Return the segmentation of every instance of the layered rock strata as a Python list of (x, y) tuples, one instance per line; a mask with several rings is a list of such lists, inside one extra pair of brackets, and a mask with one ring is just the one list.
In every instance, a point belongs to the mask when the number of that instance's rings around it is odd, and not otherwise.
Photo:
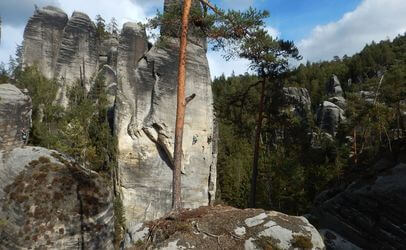
[(48, 78), (52, 78), (57, 76), (56, 65), (60, 49), (62, 38), (64, 35), (64, 29), (68, 21), (68, 15), (56, 7), (48, 6), (41, 9), (36, 10), (33, 16), (29, 20), (24, 31), (23, 54), (23, 65), (28, 66), (36, 65), (43, 74)]
[(80, 79), (88, 92), (91, 87), (90, 78), (95, 76), (98, 70), (98, 62), (99, 58), (98, 47), (98, 41), (96, 37), (96, 28), (94, 24), (86, 14), (75, 11), (65, 27), (57, 60), (56, 71), (56, 76), (62, 86), (59, 90), (58, 97), (58, 102), (64, 106), (68, 106), (67, 91), (74, 82)]
[(28, 140), (31, 124), (31, 113), (32, 109), (31, 98), (23, 93), (23, 92), (13, 85), (9, 84), (0, 84), (0, 150), (7, 150), (24, 145)]

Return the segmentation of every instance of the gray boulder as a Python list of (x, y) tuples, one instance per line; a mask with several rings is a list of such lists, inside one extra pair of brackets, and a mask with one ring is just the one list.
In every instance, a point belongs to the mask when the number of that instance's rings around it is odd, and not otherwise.
[(26, 144), (31, 126), (31, 113), (32, 109), (31, 98), (23, 93), (23, 92), (13, 85), (9, 84), (0, 84), (0, 150), (8, 150), (13, 148), (22, 146)]
[(317, 114), (317, 122), (321, 130), (325, 131), (331, 135), (335, 136), (338, 126), (341, 122), (345, 121), (344, 110), (335, 104), (327, 101), (324, 101), (320, 106), (318, 109)]
[[(125, 213), (129, 227), (143, 221), (159, 218), (171, 209), (172, 181), (172, 168), (176, 103), (176, 94), (179, 40), (171, 37), (166, 37), (163, 46), (155, 46), (144, 55), (147, 49), (144, 31), (132, 24), (125, 26), (122, 32), (118, 54), (118, 65), (119, 85), (116, 104), (115, 128), (118, 141), (118, 184), (121, 191)], [(186, 96), (197, 95), (187, 106), (183, 143), (184, 161), (182, 181), (183, 205), (188, 208), (195, 208), (207, 204), (214, 199), (215, 190), (216, 162), (214, 131), (213, 101), (209, 69), (204, 46), (189, 43), (187, 50)]]
[(152, 249), (194, 249), (198, 250), (215, 249), (251, 250), (262, 249), (308, 249), (321, 250), (325, 248), (322, 238), (315, 228), (303, 217), (290, 216), (274, 211), (266, 211), (259, 209), (248, 209), (242, 210), (229, 207), (215, 206), (217, 207), (203, 207), (193, 210), (188, 210), (176, 215), (170, 215), (166, 218), (161, 219), (136, 225), (126, 237), (125, 245), (125, 249), (133, 249), (134, 245), (142, 249), (149, 247)]
[(92, 249), (96, 250), (103, 249), (113, 249), (114, 227), (113, 194), (106, 180), (97, 174), (83, 168), (68, 158), (54, 151), (38, 147), (25, 147), (23, 148), (15, 148), (10, 151), (0, 151), (0, 249)]
[(28, 66), (36, 65), (43, 74), (48, 78), (54, 78), (56, 71), (56, 65), (59, 51), (64, 29), (68, 21), (68, 16), (61, 10), (55, 7), (49, 6), (36, 10), (33, 16), (29, 20), (24, 30), (23, 53), (23, 65)]

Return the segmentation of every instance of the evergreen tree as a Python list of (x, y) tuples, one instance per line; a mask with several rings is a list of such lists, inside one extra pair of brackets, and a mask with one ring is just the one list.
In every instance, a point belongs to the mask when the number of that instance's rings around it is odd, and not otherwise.
[(96, 35), (100, 41), (106, 38), (108, 34), (107, 30), (106, 32), (106, 27), (105, 20), (100, 16), (102, 15), (98, 14), (95, 19), (96, 19)]
[(107, 25), (107, 29), (110, 34), (112, 34), (117, 35), (119, 32), (117, 21), (113, 16), (110, 20), (109, 24)]

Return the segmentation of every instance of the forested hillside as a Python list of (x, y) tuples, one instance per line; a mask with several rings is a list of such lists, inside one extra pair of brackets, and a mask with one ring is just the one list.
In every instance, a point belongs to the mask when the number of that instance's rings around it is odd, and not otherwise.
[[(397, 150), (398, 146), (404, 144), (404, 136), (406, 125), (406, 34), (391, 41), (372, 42), (359, 53), (353, 56), (335, 57), (333, 61), (303, 64), (270, 83), (266, 91), (263, 127), (261, 134), (257, 206), (264, 208), (277, 210), (295, 214), (305, 214), (312, 206), (314, 198), (324, 189), (370, 174), (372, 164), (386, 153)], [(260, 93), (260, 88), (257, 77), (246, 74), (227, 78), (221, 77), (214, 80), (215, 106), (219, 125), (218, 196), (220, 201), (238, 207), (247, 207), (249, 198), (254, 140)], [(322, 129), (317, 114), (327, 100), (331, 100), (327, 89), (333, 74), (340, 80), (343, 93), (343, 101), (344, 119), (340, 121), (336, 132), (332, 136)], [(284, 97), (283, 87), (302, 87), (308, 90), (311, 101), (311, 109), (300, 116), (295, 114)]]

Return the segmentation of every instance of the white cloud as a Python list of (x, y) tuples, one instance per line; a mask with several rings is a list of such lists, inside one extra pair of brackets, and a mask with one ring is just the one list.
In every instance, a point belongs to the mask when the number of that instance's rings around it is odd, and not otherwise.
[(145, 22), (147, 17), (147, 10), (136, 3), (138, 1), (124, 0), (113, 0), (115, 1), (107, 0), (90, 1), (78, 0), (60, 0), (60, 4), (62, 9), (69, 14), (76, 10), (88, 14), (90, 18), (94, 19), (96, 15), (100, 14), (106, 21), (108, 23), (111, 18), (115, 16), (120, 28), (126, 21), (139, 22)]
[(275, 28), (268, 26), (267, 25), (266, 29), (269, 35), (273, 37), (274, 38), (279, 38), (281, 35), (280, 31)]
[[(223, 57), (221, 52), (208, 51), (207, 55), (208, 59), (212, 78), (221, 76), (223, 74), (226, 76), (230, 76), (233, 72), (237, 75), (244, 74), (245, 72), (249, 72), (249, 61), (245, 59), (237, 58), (227, 61)], [(266, 29), (273, 38), (277, 38), (281, 36), (280, 31), (270, 26), (267, 26)]]
[(377, 42), (389, 38), (393, 38), (399, 34), (403, 34), (406, 30), (406, 16), (404, 12), (406, 9), (406, 0), (364, 0), (354, 11), (346, 13), (341, 19), (335, 22), (315, 27), (310, 36), (298, 42), (299, 49), (305, 60), (314, 61), (332, 59), (335, 55), (342, 56), (346, 54), (351, 55), (361, 50), (365, 45), (373, 40)]
[(249, 61), (245, 59), (240, 59), (240, 58), (229, 60), (231, 61), (226, 61), (222, 56), (221, 52), (208, 51), (207, 56), (210, 68), (212, 78), (220, 76), (223, 74), (226, 76), (231, 76), (233, 72), (237, 75), (242, 74), (248, 71)]

